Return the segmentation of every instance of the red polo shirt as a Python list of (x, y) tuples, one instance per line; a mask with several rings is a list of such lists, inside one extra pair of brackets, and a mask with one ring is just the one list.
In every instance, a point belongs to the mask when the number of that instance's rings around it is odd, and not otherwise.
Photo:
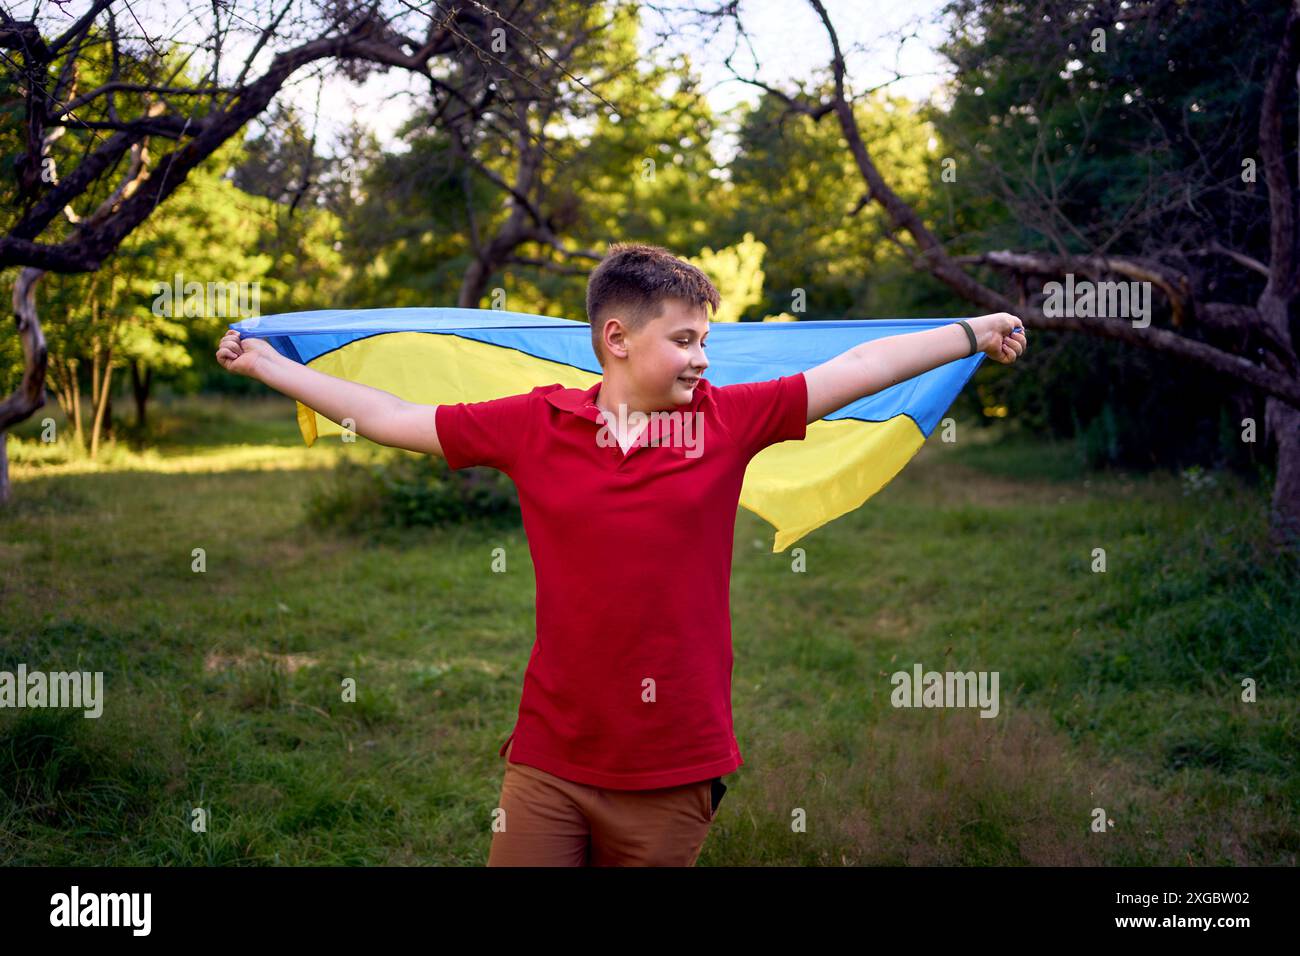
[(731, 702), (732, 654), (729, 591), (735, 521), (745, 468), (754, 455), (771, 444), (806, 437), (807, 391), (803, 373), (765, 381), (716, 387), (702, 379), (676, 421), (660, 419), (654, 431), (643, 431), (626, 455), (611, 436), (594, 404), (601, 382), (584, 391), (555, 384), (491, 401), (438, 406), (435, 413), (439, 441), (451, 469), (487, 464), (508, 474), (516, 486), (536, 576), (536, 638), (526, 670), (514, 732), (510, 759), (576, 782), (620, 790), (677, 786), (733, 772), (743, 761), (733, 732)]

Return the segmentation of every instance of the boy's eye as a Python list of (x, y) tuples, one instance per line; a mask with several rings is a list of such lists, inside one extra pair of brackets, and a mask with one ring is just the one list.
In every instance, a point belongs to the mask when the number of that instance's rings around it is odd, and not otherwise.
[[(691, 340), (687, 339), (688, 340), (677, 340), (678, 344), (685, 345), (689, 345)], [(701, 342), (701, 348), (707, 348), (707, 342)]]

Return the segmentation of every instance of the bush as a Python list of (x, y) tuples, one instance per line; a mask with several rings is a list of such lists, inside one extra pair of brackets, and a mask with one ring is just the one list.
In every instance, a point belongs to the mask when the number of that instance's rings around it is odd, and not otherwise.
[(1076, 439), (1080, 456), (1088, 468), (1095, 470), (1123, 462), (1120, 427), (1112, 407), (1109, 403), (1104, 405), (1100, 414), (1093, 418), (1086, 428), (1079, 428), (1076, 415)]
[(356, 532), (393, 528), (440, 526), (474, 521), (495, 526), (519, 525), (521, 520), (516, 490), (510, 478), (492, 468), (478, 467), (454, 471), (438, 456), (405, 454), (369, 465), (343, 459), (334, 471), (332, 481), (310, 492), (306, 505), (309, 522), (321, 526), (330, 526)]

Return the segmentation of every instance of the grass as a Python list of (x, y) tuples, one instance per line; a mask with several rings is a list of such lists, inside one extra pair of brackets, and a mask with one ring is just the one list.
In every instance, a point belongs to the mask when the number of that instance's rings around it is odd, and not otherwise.
[[(863, 507), (799, 541), (806, 570), (797, 572), (793, 553), (771, 554), (771, 528), (746, 510), (738, 515), (732, 588), (735, 725), (743, 756), (700, 859), (700, 865), (1295, 865), (1300, 848), (1300, 793), (1294, 758), (1300, 739), (1297, 567), (1263, 550), (1266, 491), (1225, 476), (1190, 495), (1178, 475), (1081, 474), (1069, 447), (983, 433), (953, 446), (932, 440), (896, 480)], [(0, 710), (0, 863), (11, 865), (482, 865), (503, 769), (496, 750), (512, 726), (532, 640), (534, 576), (523, 530), (449, 526), (354, 540), (305, 526), (302, 501), (339, 458), (376, 455), (369, 443), (301, 445), (290, 401), (196, 399), (158, 405), (154, 448), (114, 447), (96, 464), (39, 443), (30, 421), (10, 443), (15, 499), (0, 519), (0, 669), (103, 670), (107, 702), (97, 721), (68, 710)], [(892, 708), (889, 675), (920, 662), (926, 670), (997, 670), (1002, 688), (999, 717), (981, 720), (973, 710)], [(505, 548), (508, 572), (490, 572), (495, 547)], [(1255, 681), (1257, 702), (1241, 701), (1244, 678)], [(1106, 572), (1094, 572), (1095, 549), (1105, 549)], [(344, 681), (355, 681), (356, 702), (342, 700)], [(1115, 825), (1092, 832), (1096, 811)]]

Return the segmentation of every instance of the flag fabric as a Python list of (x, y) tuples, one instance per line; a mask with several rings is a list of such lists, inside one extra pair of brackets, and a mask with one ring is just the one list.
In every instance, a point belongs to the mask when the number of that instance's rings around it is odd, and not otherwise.
[[(531, 391), (535, 387), (554, 383), (586, 390), (602, 378), (587, 322), (504, 311), (450, 308), (389, 308), (313, 311), (254, 317), (230, 325), (244, 337), (264, 339), (283, 356), (328, 374), (388, 391), (408, 401), (433, 405), (484, 401)], [(980, 353), (944, 365), (849, 404), (808, 425), (805, 440), (780, 442), (755, 455), (746, 472), (739, 503), (776, 527), (773, 552), (781, 552), (813, 530), (863, 504), (893, 478), (923, 445), (985, 356)], [(957, 319), (893, 319), (733, 323), (711, 322), (706, 377), (714, 387), (767, 380), (806, 371), (865, 341), (947, 325)], [(308, 447), (323, 435), (341, 434), (341, 427), (298, 402), (297, 423)]]

